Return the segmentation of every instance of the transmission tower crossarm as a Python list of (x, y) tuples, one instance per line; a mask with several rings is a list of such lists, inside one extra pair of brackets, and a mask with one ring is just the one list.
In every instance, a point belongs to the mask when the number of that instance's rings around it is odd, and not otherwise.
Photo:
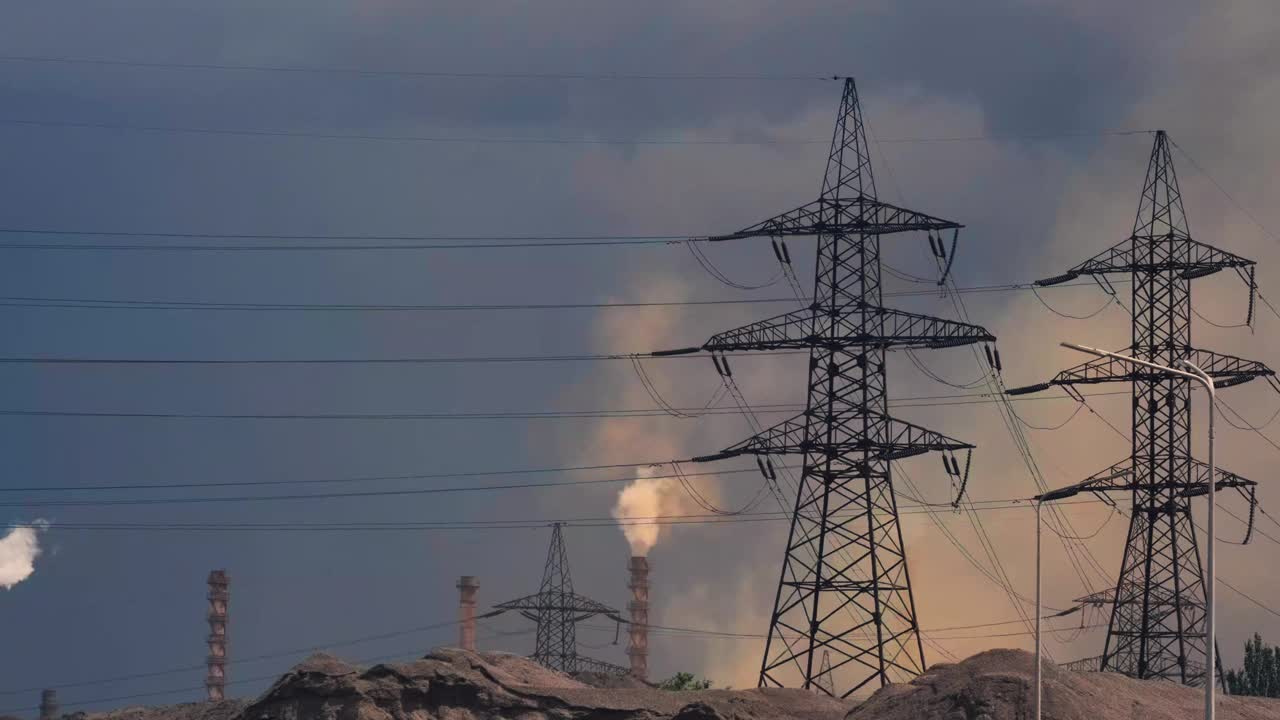
[(821, 198), (733, 233), (693, 238), (691, 240), (715, 242), (758, 237), (775, 237), (844, 234), (871, 234), (880, 235), (914, 231), (928, 231), (957, 230), (964, 226), (958, 223), (897, 206), (864, 196), (851, 198)]
[[(870, 428), (879, 433), (859, 436), (848, 433), (849, 441), (831, 444), (815, 440), (806, 442), (805, 428), (814, 413), (805, 413), (784, 421), (716, 455), (693, 459), (699, 461), (725, 458), (746, 454), (760, 455), (818, 453), (839, 454), (853, 452), (866, 453), (864, 462), (899, 459), (931, 451), (953, 451), (975, 448), (972, 444), (950, 438), (937, 432), (875, 412), (837, 413), (828, 419), (834, 428)], [(882, 436), (883, 441), (869, 439)]]
[(602, 615), (617, 614), (617, 610), (591, 599), (576, 594), (546, 593), (537, 593), (495, 605), (494, 609), (509, 610), (541, 611), (550, 610), (572, 613), (586, 613), (585, 618), (598, 614)]
[[(1039, 385), (1012, 389), (1007, 393), (1016, 395), (1043, 390), (1053, 386), (1085, 385), (1112, 382), (1145, 382), (1161, 380), (1172, 376), (1167, 373), (1134, 364), (1108, 356), (1094, 359), (1063, 371), (1047, 383)], [(1183, 356), (1205, 371), (1215, 382), (1215, 387), (1224, 388), (1244, 383), (1259, 377), (1274, 378), (1275, 372), (1262, 363), (1212, 351), (1190, 348)], [(1130, 347), (1128, 351), (1140, 356), (1151, 355), (1163, 348)]]
[[(1156, 237), (1136, 235), (1112, 247), (1057, 276), (1036, 281), (1039, 286), (1055, 285), (1085, 275), (1123, 274), (1157, 272), (1174, 272), (1184, 279), (1198, 278), (1229, 268), (1247, 268), (1256, 265), (1254, 261), (1182, 236), (1180, 231), (1173, 231), (1164, 236)], [(1176, 243), (1179, 250), (1178, 256), (1168, 252), (1158, 253), (1149, 251), (1152, 245), (1159, 245)]]
[[(1207, 492), (1208, 472), (1208, 463), (1192, 458), (1190, 459), (1191, 471), (1189, 480), (1184, 482), (1172, 482), (1163, 479), (1156, 485), (1144, 483), (1134, 471), (1133, 458), (1128, 458), (1092, 475), (1072, 487), (1082, 492), (1102, 493), (1143, 491), (1150, 490), (1154, 487), (1169, 488), (1184, 497), (1189, 497)], [(1215, 471), (1216, 477), (1215, 488), (1219, 489), (1256, 486), (1256, 482), (1219, 468)]]
[(851, 347), (898, 348), (937, 348), (995, 341), (995, 337), (981, 326), (876, 306), (848, 307), (835, 318), (835, 329), (829, 328), (829, 319), (821, 307), (813, 306), (804, 310), (794, 311), (715, 335), (702, 346), (703, 350), (713, 352), (818, 348), (830, 350), (840, 350)]

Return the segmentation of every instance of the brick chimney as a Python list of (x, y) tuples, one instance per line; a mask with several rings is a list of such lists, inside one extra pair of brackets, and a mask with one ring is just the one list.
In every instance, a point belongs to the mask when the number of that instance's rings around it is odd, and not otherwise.
[(207, 641), (208, 646), (206, 687), (208, 701), (220, 701), (225, 699), (227, 653), (229, 597), (229, 576), (225, 570), (213, 570), (208, 577), (208, 598), (209, 604), (207, 616), (210, 631)]
[(459, 647), (464, 650), (476, 652), (476, 598), (479, 585), (475, 576), (461, 576), (456, 587), (460, 593), (459, 616)]
[(628, 655), (630, 659), (630, 675), (642, 680), (647, 679), (648, 669), (648, 658), (649, 564), (646, 557), (636, 556), (629, 559), (630, 580), (628, 586), (631, 591), (632, 598), (628, 605), (630, 616)]

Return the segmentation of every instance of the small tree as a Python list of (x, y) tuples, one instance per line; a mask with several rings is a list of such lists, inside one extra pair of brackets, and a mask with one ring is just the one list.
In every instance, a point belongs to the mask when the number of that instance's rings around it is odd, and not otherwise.
[(676, 674), (660, 683), (659, 687), (664, 690), (675, 691), (688, 691), (705, 690), (711, 688), (711, 682), (704, 678), (697, 678), (694, 674), (686, 672), (677, 672)]
[(1233, 695), (1254, 696), (1274, 698), (1280, 698), (1280, 647), (1273, 647), (1265, 644), (1259, 634), (1255, 633), (1245, 646), (1244, 665), (1243, 669), (1227, 671), (1225, 678), (1228, 692)]

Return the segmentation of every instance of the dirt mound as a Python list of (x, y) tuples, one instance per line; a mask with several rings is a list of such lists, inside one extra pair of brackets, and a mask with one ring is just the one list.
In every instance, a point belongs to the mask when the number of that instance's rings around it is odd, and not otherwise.
[(524, 658), (504, 653), (477, 653), (442, 648), (417, 661), (357, 668), (329, 655), (313, 656), (286, 673), (264, 695), (243, 710), (236, 720), (475, 720), (497, 718), (512, 720), (661, 720), (672, 717), (681, 720), (842, 720), (852, 705), (799, 690), (773, 690), (670, 692), (646, 686), (598, 688), (539, 666)]
[(249, 703), (244, 700), (234, 699), (215, 702), (187, 703), (163, 706), (133, 706), (105, 712), (77, 712), (63, 715), (63, 720), (235, 720)]
[[(1020, 650), (994, 650), (978, 654), (958, 664), (938, 664), (908, 684), (886, 686), (848, 714), (847, 720), (1021, 720), (1033, 716), (1034, 655)], [(1043, 716), (1048, 720), (1186, 720), (1203, 714), (1203, 691), (1163, 681), (1138, 681), (1113, 673), (1072, 673), (1046, 663), (1043, 680), (1044, 703)], [(1251, 698), (1223, 697), (1218, 705), (1217, 717), (1221, 720), (1273, 720), (1280, 716), (1280, 701)]]

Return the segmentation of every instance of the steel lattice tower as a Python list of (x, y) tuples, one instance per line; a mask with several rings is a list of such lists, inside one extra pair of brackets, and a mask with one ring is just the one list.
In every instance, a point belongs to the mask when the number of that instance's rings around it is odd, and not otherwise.
[[(878, 201), (855, 82), (847, 77), (819, 199), (735, 233), (693, 240), (718, 241), (756, 237), (818, 236), (814, 300), (809, 307), (714, 336), (702, 346), (669, 352), (809, 350), (806, 411), (723, 452), (697, 460), (712, 460), (741, 455), (801, 454), (803, 466), (758, 685), (763, 686), (797, 685), (847, 696), (873, 682), (884, 683), (922, 673), (925, 665), (891, 474), (891, 461), (934, 450), (954, 451), (974, 446), (889, 416), (886, 395), (886, 352), (895, 348), (941, 348), (995, 340), (981, 327), (881, 307), (880, 236), (904, 232), (952, 232), (953, 251), (960, 224)], [(830, 670), (820, 667), (824, 650), (830, 653)]]
[(536, 644), (532, 659), (545, 667), (569, 674), (581, 672), (596, 672), (624, 675), (630, 671), (626, 668), (578, 655), (576, 640), (576, 623), (597, 615), (604, 615), (622, 622), (617, 610), (575, 593), (572, 581), (560, 523), (555, 524), (540, 587), (538, 593), (493, 606), (499, 611), (518, 610), (522, 615), (536, 623)]
[[(1085, 601), (1111, 606), (1109, 629), (1099, 669), (1139, 678), (1161, 678), (1189, 685), (1201, 684), (1206, 660), (1204, 579), (1189, 498), (1207, 491), (1207, 465), (1191, 456), (1191, 380), (1109, 359), (1096, 359), (1059, 373), (1051, 382), (1010, 391), (1017, 395), (1059, 385), (1079, 399), (1075, 386), (1111, 382), (1132, 382), (1132, 456), (1085, 479), (1078, 488), (1095, 493), (1129, 493), (1133, 503), (1123, 562), (1114, 591), (1093, 595)], [(1218, 389), (1264, 377), (1274, 385), (1274, 373), (1263, 364), (1192, 347), (1191, 340), (1191, 280), (1231, 268), (1248, 284), (1252, 316), (1254, 262), (1191, 239), (1166, 133), (1157, 131), (1132, 234), (1128, 239), (1058, 276), (1037, 282), (1041, 286), (1061, 283), (1083, 275), (1093, 275), (1107, 291), (1114, 292), (1105, 275), (1126, 275), (1132, 280), (1132, 343), (1129, 350), (1135, 357), (1168, 366), (1187, 358), (1212, 376)], [(1220, 469), (1217, 487), (1237, 487), (1252, 500), (1254, 482)]]

